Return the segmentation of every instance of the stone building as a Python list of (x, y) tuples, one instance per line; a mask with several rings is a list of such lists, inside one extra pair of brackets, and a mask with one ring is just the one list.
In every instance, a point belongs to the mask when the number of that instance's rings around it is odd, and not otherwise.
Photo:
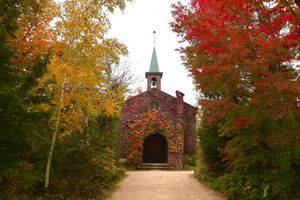
[[(169, 95), (161, 90), (161, 82), (163, 75), (159, 70), (155, 48), (154, 46), (149, 72), (145, 73), (147, 81), (147, 91), (128, 99), (122, 107), (120, 124), (119, 125), (121, 131), (120, 144), (121, 158), (126, 161), (128, 166), (137, 167), (144, 163), (166, 163), (174, 169), (182, 169), (182, 162), (184, 153), (190, 155), (194, 153), (196, 144), (196, 135), (195, 128), (197, 108), (183, 101), (184, 95), (181, 91), (176, 91), (176, 97)], [(173, 78), (175, 82), (176, 77)]]

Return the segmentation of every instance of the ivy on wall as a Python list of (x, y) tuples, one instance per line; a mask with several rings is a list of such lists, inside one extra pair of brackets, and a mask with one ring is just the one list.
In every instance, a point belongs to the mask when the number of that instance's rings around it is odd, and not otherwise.
[(141, 163), (143, 159), (143, 143), (146, 137), (150, 135), (155, 133), (159, 133), (163, 135), (166, 139), (168, 144), (168, 153), (183, 153), (184, 138), (183, 129), (181, 122), (174, 122), (166, 119), (164, 115), (156, 109), (152, 109), (134, 120), (130, 121), (127, 125), (128, 129), (128, 154), (127, 158), (129, 163)]

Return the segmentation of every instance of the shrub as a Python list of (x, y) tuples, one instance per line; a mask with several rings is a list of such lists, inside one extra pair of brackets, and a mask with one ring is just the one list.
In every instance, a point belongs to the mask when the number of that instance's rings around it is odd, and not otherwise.
[(188, 156), (190, 155), (184, 155), (183, 162), (184, 165), (195, 166), (196, 166), (196, 156), (194, 155)]
[[(198, 132), (200, 151), (199, 156), (201, 156), (206, 166), (210, 171), (210, 172), (219, 173), (223, 172), (225, 166), (223, 161), (222, 163), (222, 160), (224, 156), (224, 155), (222, 151), (224, 149), (227, 139), (222, 137), (219, 137), (218, 129), (214, 127), (207, 127), (203, 128), (198, 128)], [(204, 163), (199, 163), (200, 165)]]
[[(243, 129), (233, 137), (225, 139), (219, 137), (217, 129), (211, 128), (203, 128), (199, 130), (200, 144), (200, 157), (198, 157), (197, 172), (197, 179), (208, 182), (213, 188), (225, 193), (229, 200), (252, 200), (254, 199), (299, 200), (300, 194), (299, 188), (300, 174), (300, 140), (296, 130), (299, 130), (299, 122), (297, 117), (293, 118), (288, 116), (282, 120), (265, 119), (261, 121), (259, 126), (251, 126)], [(214, 163), (213, 168), (209, 163)]]
[(123, 176), (125, 171), (118, 162), (118, 157), (114, 147), (115, 137), (117, 133), (115, 127), (116, 119), (105, 117), (101, 117), (99, 121), (86, 130), (85, 134), (77, 134), (68, 136), (58, 145), (57, 150), (59, 156), (56, 156), (54, 165), (53, 182), (51, 185), (51, 192), (62, 194), (66, 198), (74, 198), (78, 197), (93, 198), (98, 195), (102, 196), (106, 191), (111, 189), (115, 182), (119, 180)]
[(190, 155), (192, 156), (186, 155), (184, 155), (183, 162), (183, 169), (186, 170), (195, 170), (196, 168), (196, 155)]

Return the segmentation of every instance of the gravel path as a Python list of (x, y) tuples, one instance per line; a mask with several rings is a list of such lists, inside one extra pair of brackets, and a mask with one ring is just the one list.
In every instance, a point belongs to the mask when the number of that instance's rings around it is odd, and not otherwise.
[(133, 171), (127, 173), (128, 176), (120, 183), (118, 189), (112, 195), (108, 200), (226, 200), (221, 195), (213, 191), (203, 184), (197, 181), (193, 176), (193, 171)]

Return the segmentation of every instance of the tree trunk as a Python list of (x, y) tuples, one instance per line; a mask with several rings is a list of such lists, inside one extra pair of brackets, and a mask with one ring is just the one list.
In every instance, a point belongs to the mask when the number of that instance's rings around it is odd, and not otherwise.
[[(59, 130), (60, 120), (61, 122), (61, 117), (60, 113), (62, 109), (60, 108), (59, 107), (57, 115), (57, 119), (55, 127), (55, 130), (53, 134), (51, 146), (48, 157), (46, 170), (45, 175), (45, 189), (47, 189), (49, 185), (50, 176), (51, 164), (53, 156), (53, 153), (57, 138)], [(65, 81), (64, 81), (62, 86), (60, 98), (60, 102), (64, 101), (63, 100), (64, 90), (65, 85)]]
[(53, 154), (54, 149), (58, 133), (59, 129), (60, 119), (60, 113), (58, 113), (58, 118), (56, 124), (55, 130), (53, 134), (51, 146), (48, 157), (47, 165), (46, 169), (45, 180), (45, 188), (47, 189), (49, 185), (50, 173), (51, 165)]

